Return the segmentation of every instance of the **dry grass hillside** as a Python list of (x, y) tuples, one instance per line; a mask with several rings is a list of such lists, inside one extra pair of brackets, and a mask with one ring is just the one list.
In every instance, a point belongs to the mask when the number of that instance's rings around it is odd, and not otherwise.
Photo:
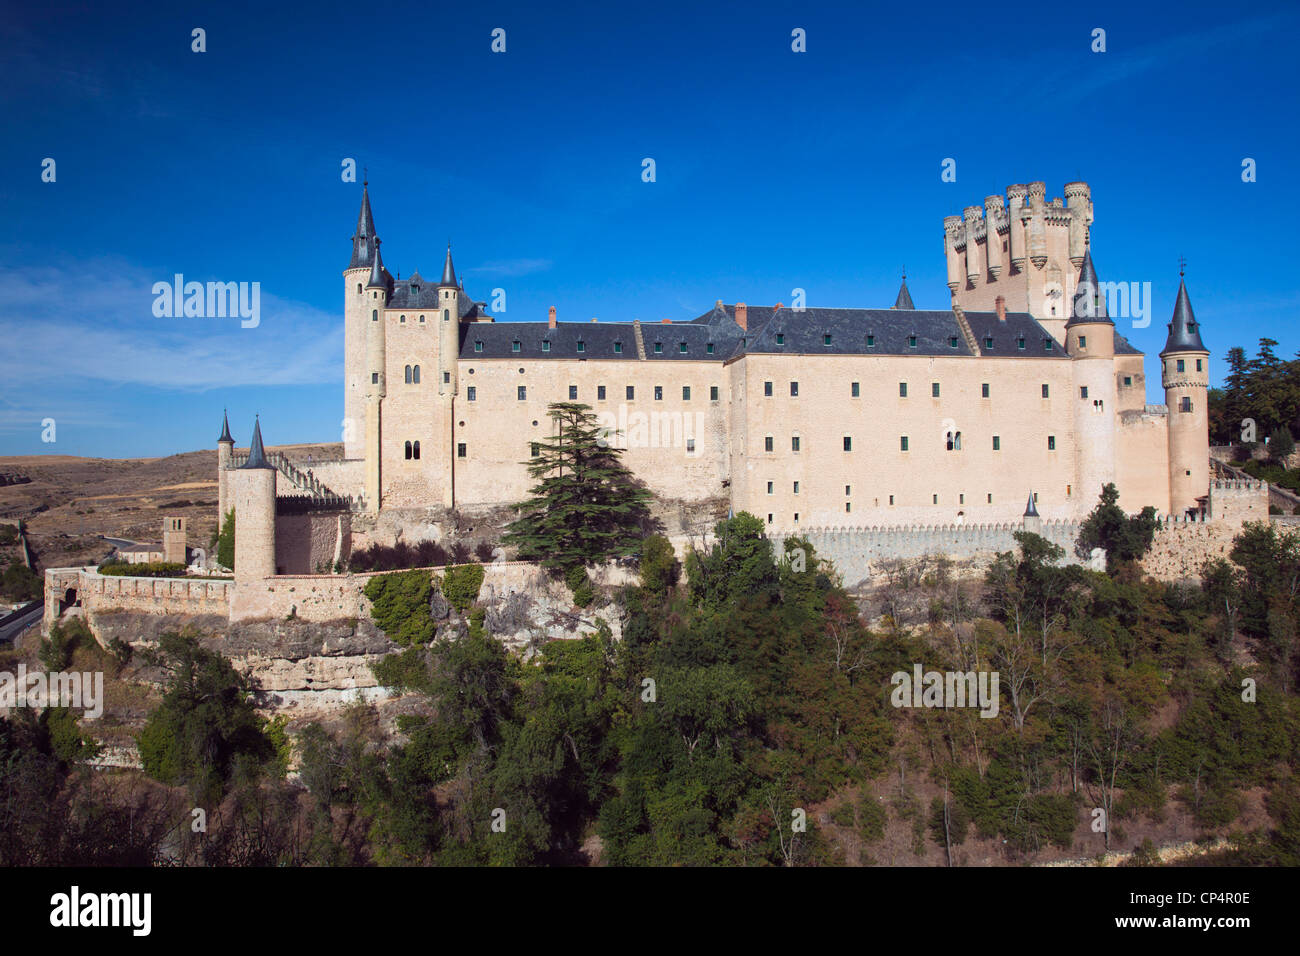
[[(26, 523), (30, 543), (42, 568), (74, 565), (101, 560), (112, 546), (100, 536), (123, 538), (144, 543), (160, 541), (163, 515), (188, 517), (190, 546), (207, 547), (217, 519), (216, 449), (210, 449), (157, 458), (105, 459), (50, 455), (0, 457), (0, 473), (11, 472), (31, 477), (31, 483), (0, 486), (0, 518), (21, 519)], [(342, 453), (340, 444), (278, 446), (270, 449), (296, 458), (336, 458)], [(17, 548), (0, 548), (0, 566), (17, 556)]]

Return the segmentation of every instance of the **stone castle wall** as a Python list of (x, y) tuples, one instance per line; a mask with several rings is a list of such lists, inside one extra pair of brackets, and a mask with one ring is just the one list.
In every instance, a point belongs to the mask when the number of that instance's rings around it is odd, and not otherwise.
[(296, 514), (281, 514), (276, 516), (276, 566), (285, 573), (298, 574), (311, 574), (332, 569), (336, 560), (347, 557), (351, 552), (350, 529), (350, 514), (325, 511)]

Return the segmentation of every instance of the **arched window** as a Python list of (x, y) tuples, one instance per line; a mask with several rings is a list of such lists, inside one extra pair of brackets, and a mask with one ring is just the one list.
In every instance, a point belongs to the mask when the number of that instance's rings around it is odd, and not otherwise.
[(405, 460), (412, 460), (412, 444), (410, 441), (406, 441), (404, 446), (405, 456)]
[(420, 384), (420, 367), (416, 364), (413, 368), (413, 376), (412, 380), (414, 384)]
[(449, 310), (445, 309), (443, 311), (443, 321), (449, 321)]
[(416, 440), (413, 444), (413, 457), (416, 461), (420, 459), (420, 442)]
[(378, 321), (378, 315), (377, 310), (372, 310), (372, 321)]
[(404, 378), (405, 384), (412, 384), (412, 366), (406, 365), (404, 369)]
[(362, 294), (363, 290), (361, 283), (357, 283), (357, 294)]

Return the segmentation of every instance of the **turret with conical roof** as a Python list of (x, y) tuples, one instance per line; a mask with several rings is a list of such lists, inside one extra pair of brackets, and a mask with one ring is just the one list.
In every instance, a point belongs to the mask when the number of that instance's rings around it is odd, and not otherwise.
[(440, 286), (456, 288), (458, 284), (456, 278), (452, 258), (450, 241), (448, 244)]
[(374, 253), (369, 280), (366, 286), (367, 290), (374, 289), (382, 289), (386, 299), (389, 289), (389, 284), (387, 271), (383, 265), (380, 247), (382, 241), (376, 237), (374, 241)]
[(235, 582), (261, 580), (274, 575), (276, 571), (276, 495), (277, 471), (266, 458), (259, 422), (255, 421), (248, 462), (241, 467), (230, 472), (231, 495), (237, 528), (235, 539)]
[(1030, 490), (1028, 497), (1026, 508), (1022, 517), (1022, 524), (1023, 530), (1036, 534), (1040, 534), (1042, 529), (1042, 520), (1036, 507), (1035, 494)]
[(451, 247), (449, 241), (441, 280), (438, 288), (439, 330), (438, 388), (440, 397), (454, 397), (458, 391), (458, 359), (460, 338), (461, 288), (458, 284), (452, 260)]
[(1067, 354), (1074, 358), (1114, 358), (1114, 323), (1108, 315), (1105, 292), (1098, 278), (1091, 255), (1090, 248), (1086, 247), (1077, 282), (1070, 316), (1065, 325)]
[[(367, 372), (367, 338), (375, 297), (366, 290), (377, 260), (378, 240), (368, 190), (368, 182), (363, 182), (363, 195), (352, 242), (351, 258), (343, 274), (345, 289), (345, 334), (344, 338), (345, 364), (345, 393), (343, 431), (345, 459), (361, 458), (363, 452), (363, 431), (365, 386), (369, 379)], [(385, 275), (380, 262), (380, 275)]]
[(223, 424), (218, 443), (218, 518), (217, 525), (219, 534), (223, 527), (231, 505), (230, 500), (228, 473), (233, 466), (234, 440), (230, 432), (227, 412), (223, 408)]
[(1176, 514), (1201, 508), (1198, 499), (1207, 495), (1209, 488), (1208, 381), (1208, 351), (1202, 341), (1198, 324), (1195, 319), (1180, 268), (1180, 282), (1165, 348), (1160, 354), (1168, 417), (1168, 441), (1170, 480), (1170, 512)]
[(896, 298), (896, 302), (892, 308), (896, 310), (916, 310), (906, 284), (906, 276), (904, 271), (902, 278), (900, 288)]
[(347, 269), (370, 267), (374, 255), (376, 234), (368, 192), (368, 182), (363, 184), (363, 195), (355, 232), (352, 238), (353, 245), (351, 258)]
[(246, 469), (273, 469), (265, 454), (262, 437), (260, 430), (260, 422), (255, 416), (255, 422), (248, 460), (241, 468)]

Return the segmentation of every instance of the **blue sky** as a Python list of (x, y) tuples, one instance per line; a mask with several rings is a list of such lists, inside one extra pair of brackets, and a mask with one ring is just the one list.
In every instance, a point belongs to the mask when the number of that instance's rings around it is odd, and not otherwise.
[[(480, 301), (505, 288), (508, 320), (540, 320), (554, 304), (561, 320), (689, 319), (720, 299), (771, 304), (805, 288), (808, 306), (891, 306), (903, 264), (917, 308), (947, 308), (941, 220), (1013, 183), (1045, 180), (1050, 198), (1075, 178), (1091, 183), (1097, 216), (1091, 244), (1101, 279), (1153, 283), (1152, 326), (1122, 330), (1151, 357), (1160, 350), (1177, 286), (1177, 257), (1187, 256), (1189, 292), (1220, 378), (1225, 348), (1274, 337), (1283, 356), (1296, 353), (1297, 92), (1294, 44), (1300, 13), (1295, 4), (1060, 4), (1028, 6), (1013, 24), (985, 4), (453, 4), (438, 3), (61, 5), (9, 10), (0, 25), (0, 214), (0, 454), (151, 456), (214, 447), (224, 406), (242, 446), (259, 411), (268, 443), (338, 440), (342, 410), (342, 284), (361, 188), (341, 179), (344, 158), (368, 167), (376, 222), (390, 270), (436, 274), (449, 237), (468, 292)], [(154, 316), (152, 286), (179, 273), (188, 279), (261, 283), (261, 323)], [(491, 30), (506, 29), (506, 53), (491, 53)], [(945, 157), (957, 159), (957, 182), (940, 181)], [(191, 52), (192, 28), (206, 30), (206, 53)], [(657, 182), (641, 182), (642, 158), (655, 159)], [(1257, 182), (1241, 182), (1243, 158), (1257, 161)], [(792, 29), (806, 30), (807, 53), (791, 51)], [(1106, 53), (1091, 52), (1092, 30), (1106, 29)], [(41, 442), (44, 418), (56, 420), (56, 443)], [(41, 182), (44, 158), (56, 160), (56, 182)]]

